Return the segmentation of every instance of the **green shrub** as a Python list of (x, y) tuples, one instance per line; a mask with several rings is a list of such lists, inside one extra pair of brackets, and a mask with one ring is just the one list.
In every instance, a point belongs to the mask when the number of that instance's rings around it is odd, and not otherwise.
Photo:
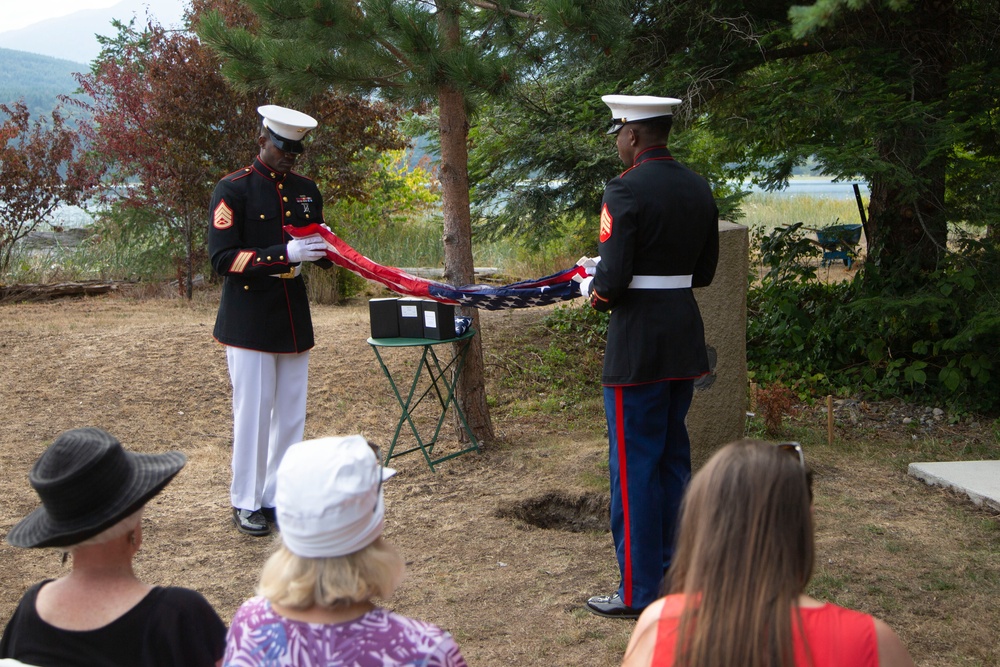
[(752, 281), (748, 297), (748, 363), (752, 380), (764, 385), (778, 380), (795, 387), (802, 397), (812, 393), (862, 394), (876, 397), (899, 396), (912, 400), (946, 404), (951, 410), (993, 412), (1000, 410), (1000, 382), (992, 372), (1000, 353), (1000, 306), (992, 289), (1000, 277), (1000, 250), (994, 242), (964, 238), (936, 271), (918, 289), (866, 284), (862, 275), (849, 282), (825, 284), (801, 267), (804, 247), (793, 238), (798, 230), (776, 229), (761, 240), (770, 269), (760, 282)]

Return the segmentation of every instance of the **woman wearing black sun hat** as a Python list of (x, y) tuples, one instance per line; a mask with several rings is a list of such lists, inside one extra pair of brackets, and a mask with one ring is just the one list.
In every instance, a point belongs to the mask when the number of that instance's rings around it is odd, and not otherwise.
[(99, 428), (82, 428), (63, 432), (35, 462), (28, 478), (43, 504), (13, 527), (5, 538), (13, 546), (27, 548), (55, 548), (72, 557), (72, 571), (56, 580), (47, 579), (28, 589), (0, 638), (0, 658), (14, 658), (32, 665), (206, 666), (219, 664), (224, 650), (225, 625), (201, 594), (184, 588), (150, 586), (137, 579), (132, 562), (142, 543), (141, 513), (145, 504), (162, 490), (187, 462), (184, 454), (175, 451), (162, 454), (141, 454), (126, 451), (117, 439)]

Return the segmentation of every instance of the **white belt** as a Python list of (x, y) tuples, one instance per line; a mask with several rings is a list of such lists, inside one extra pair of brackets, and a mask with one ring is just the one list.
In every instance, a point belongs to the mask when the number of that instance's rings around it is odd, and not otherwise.
[(292, 279), (296, 277), (300, 274), (301, 270), (301, 265), (296, 265), (295, 267), (291, 267), (288, 272), (281, 273), (277, 274), (269, 274), (273, 277), (284, 279)]
[(634, 275), (629, 285), (629, 289), (676, 289), (691, 288), (693, 275)]

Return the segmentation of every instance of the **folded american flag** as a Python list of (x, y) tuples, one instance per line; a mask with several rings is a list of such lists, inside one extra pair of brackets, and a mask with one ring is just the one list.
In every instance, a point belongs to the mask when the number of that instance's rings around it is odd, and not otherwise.
[(491, 310), (496, 310), (546, 305), (580, 296), (578, 285), (573, 276), (586, 278), (585, 267), (575, 266), (545, 277), (501, 286), (476, 284), (461, 286), (455, 286), (415, 276), (393, 267), (382, 266), (358, 252), (330, 231), (318, 224), (314, 223), (303, 227), (286, 226), (285, 231), (297, 238), (319, 234), (326, 242), (326, 255), (332, 262), (365, 278), (381, 283), (393, 291), (401, 294), (435, 300), (440, 302)]

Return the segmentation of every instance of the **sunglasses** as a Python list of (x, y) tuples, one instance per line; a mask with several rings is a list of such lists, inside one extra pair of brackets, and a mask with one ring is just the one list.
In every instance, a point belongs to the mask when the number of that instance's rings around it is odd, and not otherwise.
[(301, 155), (305, 150), (305, 145), (303, 141), (299, 140), (286, 139), (265, 126), (268, 132), (270, 138), (275, 147), (284, 152), (294, 155)]
[(781, 451), (786, 452), (790, 455), (797, 458), (799, 465), (805, 468), (803, 449), (800, 443), (796, 442), (786, 442), (774, 445)]

